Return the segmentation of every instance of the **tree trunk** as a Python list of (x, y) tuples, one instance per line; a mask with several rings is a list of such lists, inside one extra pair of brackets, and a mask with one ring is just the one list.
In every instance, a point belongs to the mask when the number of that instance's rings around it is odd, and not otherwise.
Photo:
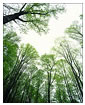
[(48, 103), (50, 103), (50, 93), (51, 81), (51, 70), (50, 73), (48, 71)]

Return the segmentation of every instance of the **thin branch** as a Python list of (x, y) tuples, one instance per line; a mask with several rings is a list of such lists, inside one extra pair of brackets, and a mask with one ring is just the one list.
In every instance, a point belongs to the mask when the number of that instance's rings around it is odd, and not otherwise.
[(8, 5), (4, 4), (3, 5), (4, 7), (10, 10), (11, 9), (15, 10), (16, 12), (16, 9)]
[(20, 13), (26, 5), (28, 3), (25, 3), (20, 10)]
[(43, 13), (40, 13), (40, 11), (36, 12), (26, 11), (21, 11), (19, 12), (20, 16), (26, 14), (35, 14), (42, 15), (46, 15), (50, 12)]
[(17, 19), (23, 22), (32, 22), (34, 20), (31, 20), (27, 21), (20, 18)]
[(56, 70), (53, 77), (53, 81), (52, 79), (51, 84), (54, 82), (56, 74)]

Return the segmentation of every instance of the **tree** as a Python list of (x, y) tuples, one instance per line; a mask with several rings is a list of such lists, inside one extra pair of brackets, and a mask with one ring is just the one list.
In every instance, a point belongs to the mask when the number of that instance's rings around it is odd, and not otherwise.
[(66, 33), (70, 36), (68, 37), (72, 37), (70, 38), (77, 40), (80, 44), (82, 48), (83, 46), (83, 37), (82, 28), (82, 24), (78, 24), (80, 23), (77, 21), (75, 21), (71, 24), (73, 25), (69, 25), (71, 26), (69, 27), (65, 30), (65, 34)]
[[(56, 73), (56, 71), (54, 72), (55, 69), (55, 62), (56, 62), (56, 59), (55, 56), (53, 54), (47, 55), (46, 53), (45, 55), (42, 55), (41, 60), (42, 61), (41, 63), (42, 63), (42, 65), (44, 69), (47, 72), (47, 82), (48, 82), (48, 103), (50, 103), (51, 102), (50, 93), (51, 92), (51, 87), (53, 82), (54, 81), (55, 73)], [(53, 74), (54, 73), (54, 74)], [(52, 74), (53, 74), (53, 75)]]
[[(40, 33), (41, 32), (47, 32), (48, 29), (47, 29), (49, 18), (53, 15), (55, 17), (58, 17), (56, 16), (58, 12), (59, 13), (62, 13), (64, 11), (64, 7), (60, 5), (56, 5), (45, 3), (36, 3), (30, 4), (24, 3), (26, 4), (21, 5), (23, 4), (17, 4), (15, 5), (19, 5), (17, 9), (13, 4), (7, 4), (9, 5), (5, 4), (3, 5), (4, 7), (4, 13), (5, 15), (3, 17), (3, 24), (5, 24), (9, 22), (13, 21), (20, 25), (20, 23), (24, 24), (25, 28), (23, 29), (25, 30), (27, 24), (27, 27), (30, 27), (26, 29), (28, 30), (30, 28)], [(10, 12), (12, 11), (12, 13), (8, 14), (7, 11), (11, 11)]]
[[(4, 33), (3, 40), (3, 60), (4, 66), (3, 64), (4, 68), (3, 66), (4, 72), (4, 80), (7, 76), (8, 74), (9, 76), (9, 73), (13, 67), (13, 65), (14, 65), (17, 58), (17, 51), (19, 47), (18, 46), (19, 38), (15, 32), (9, 31), (11, 32), (6, 33), (6, 36)], [(13, 62), (13, 63), (12, 64), (12, 62)]]
[(59, 59), (57, 62), (57, 66), (56, 64), (57, 68), (58, 69), (59, 69), (57, 74), (56, 77), (57, 84), (56, 84), (58, 87), (58, 89), (56, 89), (57, 93), (56, 94), (57, 96), (56, 97), (58, 102), (67, 102), (74, 103), (78, 103), (77, 96), (78, 98), (78, 94), (76, 93), (76, 89), (77, 91), (75, 84), (73, 76), (74, 78), (74, 76), (70, 74), (72, 74), (70, 66), (68, 64), (65, 59)]
[(25, 71), (25, 67), (26, 69), (28, 64), (28, 66), (35, 61), (38, 56), (38, 54), (35, 49), (36, 48), (34, 48), (29, 44), (25, 45), (27, 46), (21, 45), (21, 47), (19, 51), (19, 56), (18, 54), (16, 62), (13, 68), (12, 69), (11, 73), (10, 74), (6, 79), (4, 83), (4, 86), (6, 86), (4, 89), (4, 102), (10, 102), (10, 100), (13, 90), (14, 92), (14, 88), (15, 88), (18, 81), (20, 77), (23, 73)]
[[(57, 46), (58, 50), (57, 50), (55, 46), (54, 50), (59, 52), (57, 52), (57, 55), (62, 55), (60, 57), (64, 58), (66, 62), (67, 62), (70, 67), (70, 69), (73, 75), (72, 75), (74, 78), (74, 80), (78, 90), (79, 90), (79, 97), (80, 95), (79, 99), (82, 103), (83, 99), (83, 81), (82, 83), (83, 78), (82, 75), (83, 77), (82, 72), (82, 67), (78, 66), (80, 65), (78, 60), (80, 59), (77, 59), (79, 50), (75, 49), (76, 48), (71, 48), (70, 44), (69, 46), (70, 41), (69, 44), (67, 40), (61, 40), (59, 46)], [(65, 75), (65, 72), (64, 73)], [(65, 77), (66, 79), (66, 76)]]
[[(63, 55), (66, 60), (71, 67), (72, 71), (74, 75), (78, 86), (82, 97), (83, 97), (83, 89), (82, 91), (83, 84), (81, 79), (82, 75), (81, 69), (78, 64), (76, 60), (74, 58), (71, 52), (70, 51), (69, 45), (66, 45), (66, 49), (65, 47)], [(74, 67), (75, 65), (76, 67), (77, 68)], [(62, 44), (61, 46), (63, 47)], [(73, 65), (74, 65), (74, 66), (73, 67)], [(76, 70), (77, 70), (77, 71), (76, 72)]]

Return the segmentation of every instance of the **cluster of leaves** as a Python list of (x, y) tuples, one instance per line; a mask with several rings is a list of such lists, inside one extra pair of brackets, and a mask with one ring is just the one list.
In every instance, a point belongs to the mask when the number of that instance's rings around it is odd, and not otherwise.
[[(4, 24), (5, 24), (12, 21), (16, 22), (19, 26), (21, 26), (20, 28), (25, 32), (30, 29), (32, 29), (37, 32), (40, 33), (44, 32), (47, 33), (48, 29), (48, 22), (51, 16), (54, 16), (55, 18), (59, 16), (56, 15), (59, 13), (63, 13), (65, 11), (65, 7), (64, 9), (63, 5), (54, 4), (44, 3), (33, 3), (29, 4), (25, 3), (26, 4), (16, 4), (12, 5), (14, 4), (4, 4), (4, 13), (5, 11), (4, 15), (5, 13), (4, 18)], [(17, 6), (15, 7), (14, 5), (15, 5)]]
[(14, 32), (10, 32), (8, 33), (5, 35), (4, 34), (3, 41), (3, 57), (4, 61), (3, 59), (4, 64), (4, 68), (3, 66), (5, 72), (4, 73), (4, 78), (5, 78), (7, 74), (8, 76), (9, 71), (11, 71), (10, 67), (11, 69), (15, 63), (17, 56), (18, 44), (17, 44), (19, 41), (19, 37), (16, 36), (18, 35)]
[(69, 36), (71, 38), (78, 41), (80, 44), (82, 48), (83, 46), (83, 35), (82, 28), (82, 24), (81, 24), (77, 21), (75, 21), (71, 24), (73, 25), (69, 25), (71, 26), (69, 27), (65, 30), (65, 34), (66, 32)]

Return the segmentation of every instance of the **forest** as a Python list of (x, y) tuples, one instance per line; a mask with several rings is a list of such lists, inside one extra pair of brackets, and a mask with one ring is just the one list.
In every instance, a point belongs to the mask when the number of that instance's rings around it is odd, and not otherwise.
[[(26, 34), (28, 31), (28, 38), (29, 36), (29, 30), (31, 30), (35, 31), (35, 33), (41, 37), (44, 33), (45, 35), (50, 32), (49, 31), (48, 26), (49, 28), (49, 22), (51, 18), (55, 18), (58, 23), (58, 18), (59, 18), (64, 14), (66, 14), (67, 10), (65, 5), (63, 4), (38, 3), (21, 3), (23, 4), (18, 3), (14, 4), (4, 3), (3, 6), (3, 102), (6, 103), (83, 103), (83, 52), (83, 31), (82, 33), (83, 27), (83, 23), (82, 25), (83, 17), (83, 13), (80, 14), (79, 17), (80, 20), (75, 20), (64, 30), (65, 34), (65, 35), (55, 39), (54, 45), (51, 49), (51, 52), (40, 55), (36, 48), (28, 41), (28, 43), (19, 43), (21, 42), (21, 38), (16, 29), (21, 33)], [(57, 37), (57, 33), (56, 35), (58, 29), (57, 28), (55, 34)], [(18, 28), (15, 28), (17, 24)], [(61, 28), (61, 25), (57, 27)], [(25, 34), (24, 37), (26, 37)]]

